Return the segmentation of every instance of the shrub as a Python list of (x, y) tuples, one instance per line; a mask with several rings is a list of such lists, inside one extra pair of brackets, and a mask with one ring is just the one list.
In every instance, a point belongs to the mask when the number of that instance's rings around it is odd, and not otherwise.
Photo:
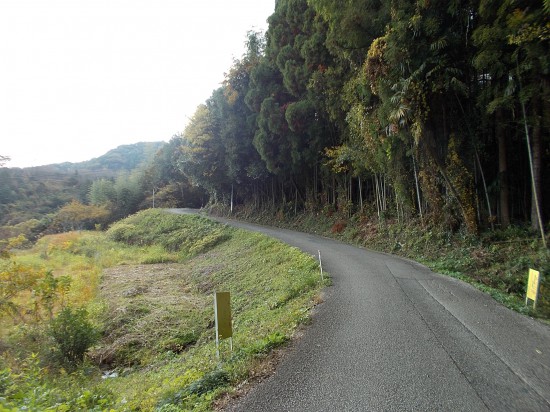
[(125, 242), (129, 244), (135, 243), (136, 240), (135, 225), (122, 222), (117, 223), (107, 232), (110, 239), (120, 242)]
[(49, 331), (56, 344), (56, 349), (61, 359), (61, 361), (69, 366), (73, 367), (82, 361), (86, 352), (99, 338), (98, 332), (88, 319), (88, 315), (86, 310), (82, 308), (74, 309), (67, 307), (61, 311), (57, 317), (50, 322), (50, 327)]

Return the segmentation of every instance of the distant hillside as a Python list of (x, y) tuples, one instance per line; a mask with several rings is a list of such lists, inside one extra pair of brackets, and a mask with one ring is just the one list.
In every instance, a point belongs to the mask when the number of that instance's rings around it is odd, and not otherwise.
[(74, 199), (85, 202), (92, 182), (99, 178), (115, 178), (122, 173), (126, 173), (148, 164), (153, 160), (155, 153), (166, 143), (162, 142), (142, 142), (130, 145), (123, 145), (111, 150), (104, 155), (87, 161), (76, 163), (68, 162), (37, 167), (19, 168), (0, 167), (0, 226), (17, 224), (32, 219), (40, 219), (45, 215), (54, 212), (63, 205)]
[(118, 147), (109, 151), (105, 154), (99, 157), (87, 161), (76, 163), (65, 162), (60, 164), (54, 165), (63, 170), (70, 171), (78, 170), (79, 171), (92, 171), (96, 172), (103, 171), (112, 171), (116, 172), (124, 170), (129, 171), (133, 170), (142, 164), (147, 163), (152, 160), (155, 154), (166, 142), (140, 142), (134, 144), (117, 146)]
[(131, 171), (143, 164), (151, 161), (158, 150), (167, 143), (161, 141), (159, 142), (143, 142), (127, 145), (122, 145), (110, 150), (102, 156), (81, 162), (66, 162), (41, 166), (21, 168), (13, 168), (5, 167), (0, 169), (9, 169), (13, 171), (23, 171), (41, 174), (45, 174), (75, 172), (85, 175), (89, 175), (112, 176), (121, 171)]

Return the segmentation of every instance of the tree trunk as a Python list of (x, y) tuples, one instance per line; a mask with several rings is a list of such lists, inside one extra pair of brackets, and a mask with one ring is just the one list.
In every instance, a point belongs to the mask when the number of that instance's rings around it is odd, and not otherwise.
[(362, 185), (362, 181), (360, 175), (358, 178), (358, 189), (359, 195), (360, 211), (363, 212), (363, 202)]
[(272, 177), (272, 206), (274, 210), (276, 202), (275, 184), (275, 179), (276, 178)]
[(496, 131), (498, 144), (499, 174), (500, 215), (500, 222), (503, 227), (510, 226), (509, 198), (508, 167), (507, 166), (507, 141), (505, 133), (504, 121), (503, 119), (502, 110), (498, 110), (496, 114)]
[(230, 213), (233, 214), (234, 202), (234, 186), (232, 183), (231, 187), (231, 191), (230, 208)]
[[(542, 218), (538, 213), (542, 213), (541, 207), (542, 203), (541, 187), (542, 147), (542, 140), (540, 112), (539, 110), (540, 104), (535, 104), (535, 118), (533, 128), (531, 147), (532, 147), (532, 156), (533, 188), (531, 202), (531, 225), (534, 230), (540, 230), (542, 226), (540, 226)], [(534, 99), (538, 101), (540, 99)]]
[(377, 210), (378, 219), (380, 220), (381, 216), (381, 209), (380, 192), (377, 174), (376, 175), (375, 173), (373, 178), (375, 183), (375, 194)]
[(295, 183), (295, 195), (294, 210), (294, 214), (296, 217), (297, 213), (298, 199), (298, 189)]
[(317, 200), (318, 181), (318, 177), (317, 166), (316, 164), (314, 168), (313, 185), (313, 196), (312, 203), (315, 204), (316, 204), (318, 199)]
[(337, 197), (336, 192), (336, 179), (334, 175), (332, 177), (332, 205), (335, 206), (336, 206), (336, 201)]
[[(531, 220), (532, 228), (540, 230), (542, 243), (546, 249), (547, 245), (542, 220), (540, 198), (540, 180), (541, 146), (541, 132), (540, 127), (541, 125), (540, 100), (535, 98), (534, 105), (534, 131), (533, 142), (531, 140), (527, 118), (525, 103), (520, 98), (520, 104), (522, 111), (525, 135), (529, 159), (529, 163), (531, 179), (532, 196), (531, 207)], [(518, 80), (521, 94), (522, 88), (522, 84), (521, 77), (519, 73), (519, 63), (518, 65)]]
[(416, 166), (414, 151), (413, 150), (412, 156), (414, 176), (415, 180), (416, 192), (418, 204), (419, 212), (421, 219), (423, 219), (423, 214), (421, 200), (421, 196), (420, 192), (418, 175), (417, 171)]
[(482, 177), (482, 182), (486, 200), (491, 228), (494, 229), (493, 218), (492, 213), (492, 209), (489, 196), (486, 182), (485, 177), (483, 170), (476, 147), (474, 146), (474, 151), (477, 164), (479, 168), (481, 179)]

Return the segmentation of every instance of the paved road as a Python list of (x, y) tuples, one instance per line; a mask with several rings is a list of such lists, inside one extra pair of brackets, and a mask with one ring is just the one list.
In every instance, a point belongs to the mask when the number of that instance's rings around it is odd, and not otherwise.
[(297, 345), (282, 362), (273, 376), (262, 383), (227, 410), (236, 411), (550, 411), (550, 327), (509, 310), (467, 284), (432, 272), (420, 264), (385, 254), (373, 252), (317, 236), (292, 231), (269, 228), (233, 221), (224, 221), (232, 225), (264, 233), (315, 255), (321, 250), (324, 269), (332, 274), (333, 286), (327, 289), (325, 302), (314, 315), (313, 322)]

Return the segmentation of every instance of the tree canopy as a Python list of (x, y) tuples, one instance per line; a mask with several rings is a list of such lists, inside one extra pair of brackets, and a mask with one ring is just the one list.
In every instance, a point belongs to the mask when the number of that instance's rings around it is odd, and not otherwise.
[[(453, 229), (464, 227), (473, 233), (496, 222), (506, 226), (512, 221), (531, 221), (535, 228), (535, 192), (540, 200), (542, 215), (550, 213), (547, 190), (549, 145), (549, 11), (545, 2), (476, 0), (446, 2), (353, 0), (344, 3), (326, 0), (278, 0), (266, 34), (248, 33), (248, 52), (229, 69), (224, 83), (197, 112), (182, 135), (173, 163), (195, 184), (204, 187), (216, 201), (227, 200), (236, 187), (241, 202), (280, 208), (326, 207), (355, 210), (370, 204), (379, 216), (401, 219), (417, 216), (443, 222)], [(532, 157), (530, 162), (526, 142), (527, 133)]]

